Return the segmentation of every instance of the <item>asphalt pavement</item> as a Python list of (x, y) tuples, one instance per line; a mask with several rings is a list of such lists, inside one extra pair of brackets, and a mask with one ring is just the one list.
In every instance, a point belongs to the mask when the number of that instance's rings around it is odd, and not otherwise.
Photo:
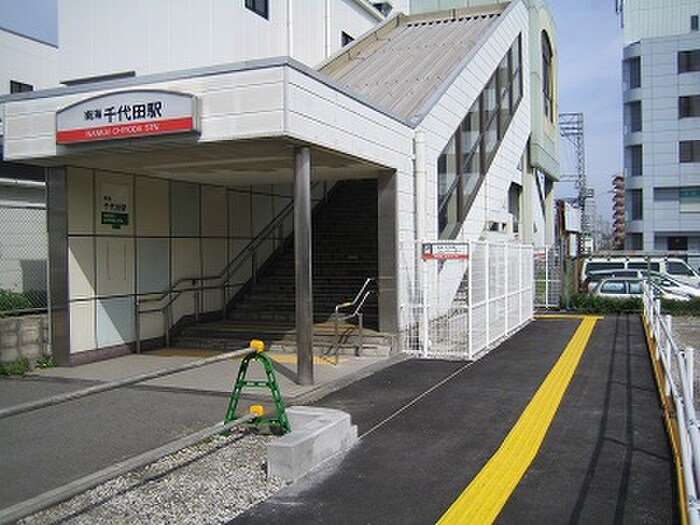
[[(236, 524), (275, 523), (327, 523), (418, 524), (435, 523), (489, 461), (573, 335), (579, 320), (537, 320), (475, 364), (449, 362), (409, 361), (391, 367), (324, 398), (321, 404), (350, 411), (362, 434), (360, 442), (344, 457), (333, 461), (231, 521)], [(675, 476), (640, 321), (637, 317), (611, 316), (597, 324), (537, 456), (496, 519), (503, 523), (678, 523)]]
[[(232, 523), (435, 523), (487, 464), (523, 413), (577, 331), (579, 319), (537, 319), (478, 362), (411, 360), (399, 362), (368, 376), (354, 363), (352, 373), (335, 386), (351, 383), (313, 403), (348, 411), (362, 438), (344, 457), (336, 458), (235, 519)], [(498, 515), (499, 523), (609, 523), (678, 523), (675, 475), (641, 325), (636, 316), (610, 316), (597, 323), (538, 452)], [(217, 390), (193, 389), (191, 376), (182, 390), (176, 384), (128, 387), (6, 419), (0, 425), (0, 472), (13, 482), (0, 484), (0, 507), (5, 507), (222, 420), (229, 394)], [(95, 383), (84, 378), (42, 378), (0, 381), (0, 406), (4, 407)]]

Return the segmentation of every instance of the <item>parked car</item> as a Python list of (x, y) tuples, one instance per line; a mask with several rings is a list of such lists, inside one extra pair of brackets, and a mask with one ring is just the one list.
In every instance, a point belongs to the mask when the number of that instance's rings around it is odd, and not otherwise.
[(621, 269), (619, 270), (605, 270), (591, 271), (583, 282), (581, 288), (584, 293), (592, 294), (601, 281), (608, 278), (619, 277), (643, 278), (644, 276), (643, 272), (639, 270), (633, 270)]
[(691, 298), (700, 297), (700, 288), (686, 284), (668, 275), (655, 272), (650, 272), (649, 274), (652, 281), (654, 283), (666, 291), (678, 295), (685, 295), (691, 297)]
[(603, 271), (637, 270), (642, 271), (652, 271), (668, 275), (683, 283), (693, 286), (700, 287), (700, 275), (684, 261), (678, 258), (661, 257), (619, 256), (600, 257), (592, 256), (583, 260), (580, 277), (582, 285), (592, 272)]
[[(645, 280), (641, 278), (619, 277), (603, 279), (593, 292), (594, 296), (622, 299), (641, 297), (643, 293), (643, 284)], [(690, 301), (690, 296), (678, 294), (667, 291), (652, 281), (646, 281), (651, 286), (655, 296), (659, 298), (682, 301)]]

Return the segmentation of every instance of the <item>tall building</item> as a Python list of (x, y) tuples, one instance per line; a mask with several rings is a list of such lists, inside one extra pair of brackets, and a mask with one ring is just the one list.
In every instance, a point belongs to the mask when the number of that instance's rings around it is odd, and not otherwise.
[(623, 64), (624, 148), (626, 227), (625, 248), (629, 250), (700, 252), (700, 33), (699, 28), (700, 0), (623, 0), (621, 4), (624, 42)]

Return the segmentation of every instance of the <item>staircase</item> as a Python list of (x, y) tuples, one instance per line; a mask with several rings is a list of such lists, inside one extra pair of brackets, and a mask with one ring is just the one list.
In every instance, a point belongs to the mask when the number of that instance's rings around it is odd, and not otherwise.
[[(377, 277), (378, 268), (377, 239), (377, 180), (341, 181), (335, 185), (326, 202), (317, 206), (312, 219), (313, 304), (314, 314), (314, 348), (320, 354), (333, 344), (334, 336), (333, 314), (336, 304), (352, 300), (368, 277)], [(283, 251), (266, 265), (256, 282), (229, 304), (226, 320), (195, 324), (183, 329), (174, 342), (177, 347), (234, 347), (246, 345), (253, 338), (261, 339), (273, 348), (292, 350), (296, 349), (295, 316), (295, 284), (294, 245), (292, 236), (285, 244)], [(375, 288), (364, 307), (364, 353), (384, 355), (391, 349), (391, 335), (378, 333), (377, 293)], [(357, 342), (357, 331), (353, 325), (342, 323), (339, 331), (347, 335), (341, 352), (353, 350)]]

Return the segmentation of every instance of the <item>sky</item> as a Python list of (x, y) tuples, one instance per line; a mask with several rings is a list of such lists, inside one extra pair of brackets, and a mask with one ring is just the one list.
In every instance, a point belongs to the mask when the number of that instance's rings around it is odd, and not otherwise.
[[(619, 17), (615, 13), (615, 0), (547, 0), (554, 18), (557, 32), (559, 113), (583, 113), (586, 156), (586, 173), (589, 187), (595, 190), (597, 213), (606, 222), (611, 222), (612, 208), (611, 182), (613, 175), (622, 171), (622, 115), (621, 74), (622, 34)], [(0, 26), (48, 42), (57, 43), (57, 0), (0, 0)], [(569, 141), (562, 140), (560, 154), (563, 173), (574, 173), (574, 149)], [(572, 183), (559, 183), (556, 192), (557, 197), (573, 197), (576, 191)]]

